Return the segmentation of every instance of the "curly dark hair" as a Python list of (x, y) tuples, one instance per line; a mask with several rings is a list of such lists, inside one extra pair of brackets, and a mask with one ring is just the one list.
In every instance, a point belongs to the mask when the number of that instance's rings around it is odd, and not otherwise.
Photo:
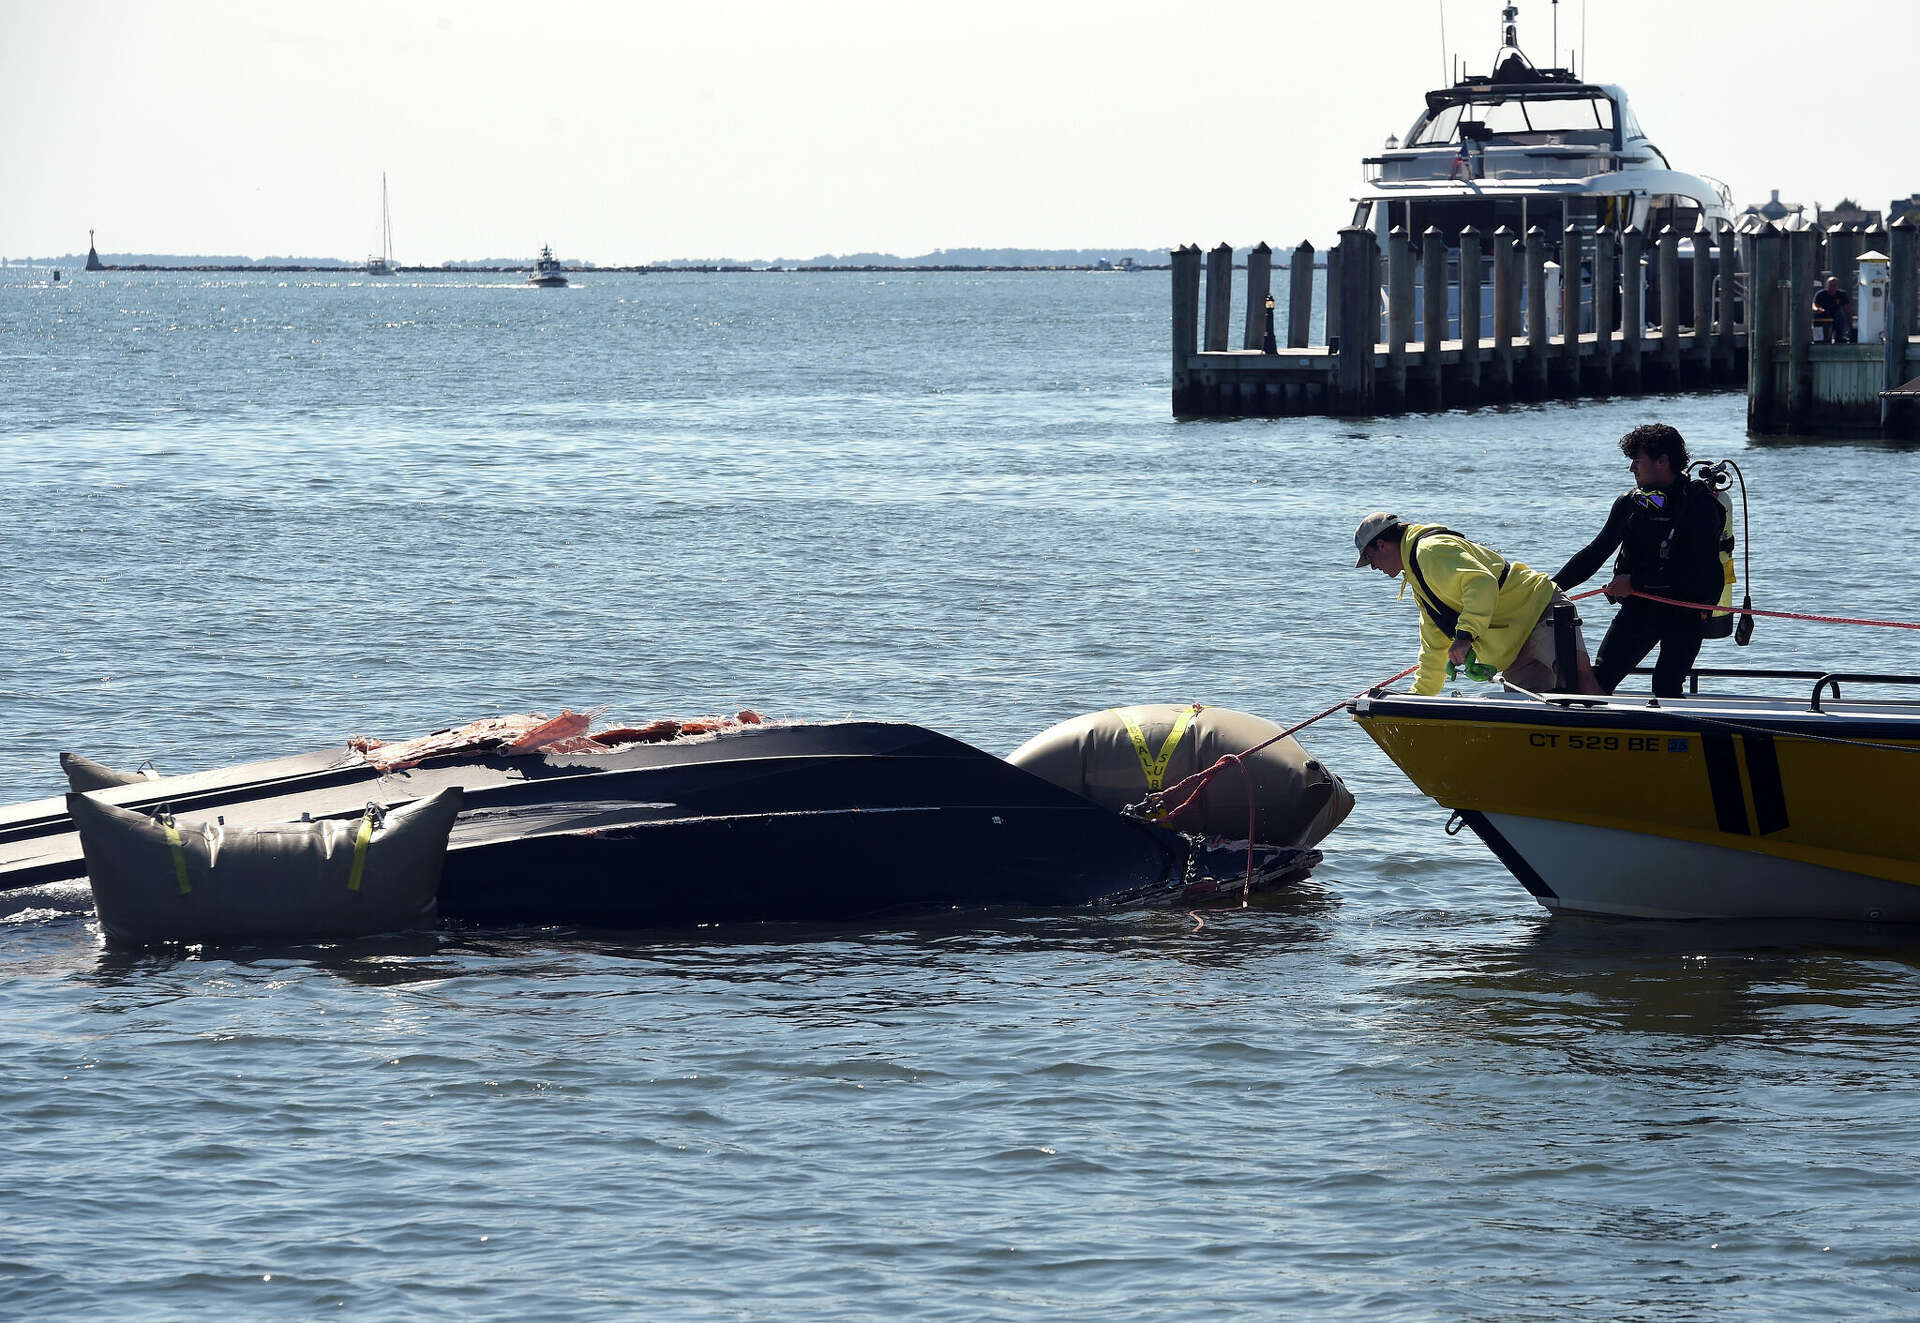
[(1676, 475), (1685, 470), (1689, 462), (1686, 444), (1680, 433), (1670, 425), (1661, 423), (1639, 425), (1625, 433), (1619, 441), (1620, 452), (1631, 461), (1636, 455), (1644, 455), (1650, 459), (1668, 458)]

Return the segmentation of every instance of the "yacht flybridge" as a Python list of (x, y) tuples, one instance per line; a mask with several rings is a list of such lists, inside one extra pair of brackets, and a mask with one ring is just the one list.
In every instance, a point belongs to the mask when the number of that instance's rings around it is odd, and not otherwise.
[(1733, 221), (1731, 196), (1724, 183), (1676, 170), (1642, 130), (1621, 87), (1586, 82), (1569, 69), (1536, 67), (1517, 45), (1517, 5), (1502, 10), (1501, 45), (1489, 75), (1471, 76), (1427, 94), (1425, 108), (1401, 140), (1366, 162), (1366, 183), (1357, 198), (1352, 225), (1376, 230), (1383, 240), (1397, 226), (1415, 239), (1436, 226), (1457, 249), (1461, 230), (1471, 224), (1484, 238), (1504, 224), (1518, 236), (1538, 224), (1555, 244), (1570, 223), (1587, 235), (1602, 227), (1630, 228), (1656, 236), (1666, 225), (1689, 235), (1703, 216), (1712, 229)]

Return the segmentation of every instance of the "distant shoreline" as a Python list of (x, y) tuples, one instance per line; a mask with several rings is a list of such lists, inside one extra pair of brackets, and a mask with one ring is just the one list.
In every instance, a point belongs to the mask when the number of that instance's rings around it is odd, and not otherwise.
[[(800, 266), (702, 265), (565, 267), (563, 273), (570, 277), (600, 274), (706, 274), (963, 273), (1078, 272), (1109, 274), (1170, 270), (1170, 264), (1137, 264), (1130, 268), (1089, 265), (877, 265)], [(312, 274), (363, 276), (370, 274), (360, 267), (292, 265), (167, 265), (143, 264), (103, 264), (97, 272), (138, 272)], [(526, 274), (528, 267), (523, 266), (397, 267), (387, 274), (454, 276), (477, 274)], [(75, 274), (87, 274), (82, 266), (74, 266)]]

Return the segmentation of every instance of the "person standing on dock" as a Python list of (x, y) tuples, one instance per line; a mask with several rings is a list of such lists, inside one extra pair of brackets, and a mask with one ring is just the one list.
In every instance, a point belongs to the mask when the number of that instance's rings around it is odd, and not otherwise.
[(1823, 289), (1813, 296), (1812, 305), (1816, 326), (1824, 326), (1827, 344), (1847, 344), (1851, 339), (1850, 302), (1837, 277), (1828, 276)]
[(1451, 666), (1502, 672), (1516, 688), (1599, 694), (1575, 608), (1545, 575), (1437, 524), (1407, 524), (1394, 515), (1378, 511), (1362, 520), (1355, 533), (1356, 567), (1371, 567), (1393, 578), (1404, 574), (1403, 588), (1411, 587), (1420, 610), (1421, 653), (1412, 693), (1419, 695), (1438, 694)]
[[(1618, 442), (1635, 480), (1635, 487), (1615, 500), (1600, 534), (1551, 577), (1562, 591), (1572, 590), (1592, 577), (1606, 556), (1618, 551), (1614, 576), (1602, 589), (1619, 610), (1602, 641), (1593, 668), (1601, 691), (1611, 695), (1628, 672), (1639, 665), (1656, 645), (1660, 648), (1651, 686), (1656, 697), (1679, 697), (1703, 642), (1705, 624), (1725, 582), (1720, 557), (1724, 510), (1705, 483), (1687, 477), (1689, 459), (1684, 437), (1669, 424), (1646, 424), (1629, 430)], [(1702, 605), (1700, 609), (1647, 600), (1641, 593)]]

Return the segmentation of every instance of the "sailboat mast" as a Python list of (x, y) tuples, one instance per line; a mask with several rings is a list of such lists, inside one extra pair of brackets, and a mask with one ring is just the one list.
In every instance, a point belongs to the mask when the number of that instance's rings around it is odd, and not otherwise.
[(383, 245), (383, 258), (390, 268), (393, 264), (393, 256), (387, 178), (383, 170), (382, 181)]

